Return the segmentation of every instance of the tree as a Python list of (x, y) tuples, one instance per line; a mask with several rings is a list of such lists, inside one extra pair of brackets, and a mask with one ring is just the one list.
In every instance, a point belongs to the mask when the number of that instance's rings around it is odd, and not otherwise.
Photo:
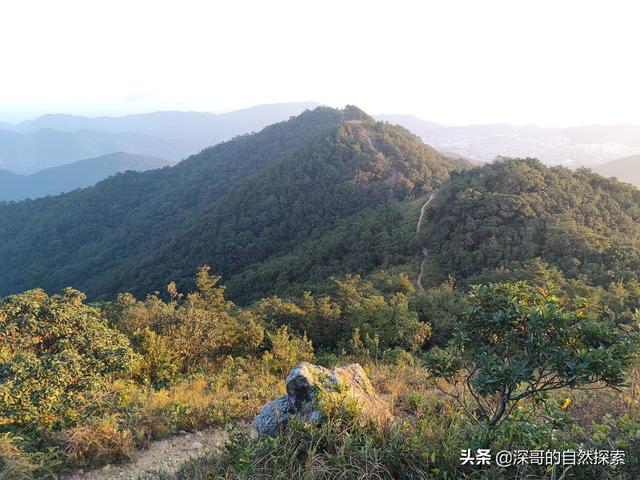
[[(506, 419), (520, 401), (526, 398), (541, 399), (545, 392), (566, 387), (575, 388), (613, 386), (622, 386), (625, 381), (625, 372), (632, 365), (638, 345), (637, 325), (617, 325), (601, 318), (594, 318), (578, 307), (570, 310), (559, 297), (542, 288), (520, 282), (492, 284), (474, 287), (470, 294), (471, 305), (466, 311), (448, 350), (435, 349), (427, 356), (426, 366), (434, 377), (439, 388), (455, 398), (473, 419), (494, 428)], [(468, 404), (464, 392), (469, 392), (478, 408), (474, 411)], [(438, 379), (450, 379), (449, 385), (441, 385)]]
[(446, 345), (452, 337), (457, 324), (464, 312), (467, 305), (467, 296), (464, 291), (455, 289), (454, 281), (450, 277), (449, 281), (437, 287), (428, 289), (415, 295), (411, 299), (410, 308), (418, 313), (419, 318), (422, 322), (430, 324), (432, 328), (432, 334), (428, 342), (429, 346), (437, 346), (441, 347)]
[(170, 364), (178, 367), (184, 373), (189, 373), (225, 355), (255, 353), (260, 347), (264, 339), (264, 330), (251, 313), (234, 308), (234, 304), (226, 299), (224, 287), (218, 285), (220, 276), (209, 276), (210, 266), (203, 266), (197, 270), (195, 282), (198, 290), (183, 296), (172, 282), (166, 289), (171, 298), (167, 304), (155, 294), (150, 295), (143, 301), (138, 301), (130, 294), (120, 294), (112, 313), (116, 323), (134, 342), (134, 346), (138, 352), (144, 355), (145, 361), (137, 364), (138, 372), (157, 385), (171, 378)]

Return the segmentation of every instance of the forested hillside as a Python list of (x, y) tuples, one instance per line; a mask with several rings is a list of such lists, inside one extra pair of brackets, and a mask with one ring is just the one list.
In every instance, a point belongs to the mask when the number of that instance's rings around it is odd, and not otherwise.
[(426, 216), (429, 227), (423, 231), (423, 240), (429, 251), (428, 278), (432, 284), (437, 284), (451, 275), (468, 283), (509, 275), (516, 276), (526, 262), (538, 257), (555, 266), (568, 278), (585, 280), (589, 284), (606, 286), (615, 281), (637, 279), (640, 271), (640, 191), (630, 185), (601, 177), (586, 170), (572, 171), (561, 167), (549, 168), (534, 159), (521, 160), (506, 160), (465, 172), (451, 180), (438, 194)]
[[(87, 292), (92, 299), (107, 299), (124, 290), (143, 295), (175, 280), (181, 288), (191, 286), (189, 279), (197, 265), (210, 264), (236, 286), (236, 294), (246, 297), (252, 286), (235, 279), (248, 268), (259, 269), (261, 263), (293, 252), (305, 239), (319, 238), (350, 217), (426, 195), (448, 178), (450, 172), (466, 166), (464, 161), (446, 160), (403, 128), (376, 122), (354, 106), (341, 110), (319, 108), (261, 131), (209, 148), (171, 168), (143, 173), (126, 173), (108, 179), (91, 188), (54, 198), (3, 205), (0, 209), (0, 255), (3, 259), (0, 293), (5, 294), (38, 286), (52, 291), (71, 285)], [(354, 269), (365, 272), (377, 268), (380, 262), (368, 260)]]

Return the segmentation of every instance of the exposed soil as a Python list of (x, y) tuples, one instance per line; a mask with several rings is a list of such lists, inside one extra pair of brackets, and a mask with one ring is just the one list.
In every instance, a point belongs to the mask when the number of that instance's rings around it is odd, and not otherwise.
[(100, 469), (88, 471), (80, 470), (63, 478), (67, 480), (104, 480), (119, 479), (128, 480), (157, 479), (162, 477), (169, 478), (176, 473), (180, 466), (187, 461), (212, 453), (217, 453), (219, 449), (228, 439), (227, 433), (223, 430), (217, 429), (209, 429), (198, 432), (182, 434), (163, 440), (152, 442), (148, 448), (137, 452), (129, 463), (116, 465), (108, 465)]

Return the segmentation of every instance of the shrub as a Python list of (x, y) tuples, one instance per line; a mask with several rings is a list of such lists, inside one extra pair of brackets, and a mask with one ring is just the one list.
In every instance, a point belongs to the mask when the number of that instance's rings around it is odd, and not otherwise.
[(147, 327), (142, 330), (137, 332), (134, 337), (134, 342), (137, 346), (136, 350), (139, 355), (134, 364), (132, 374), (134, 379), (140, 382), (146, 383), (150, 383), (156, 386), (166, 386), (176, 377), (181, 365), (181, 359), (173, 347), (171, 339), (157, 334)]
[(304, 361), (312, 362), (314, 358), (312, 342), (304, 336), (299, 337), (290, 333), (287, 326), (281, 326), (277, 331), (267, 333), (269, 348), (262, 356), (262, 360), (267, 367), (275, 374), (280, 376), (285, 375), (296, 365)]
[(470, 294), (471, 304), (465, 314), (448, 352), (437, 350), (428, 355), (426, 365), (435, 378), (456, 379), (459, 375), (475, 400), (473, 408), (466, 405), (456, 383), (449, 392), (472, 417), (493, 427), (499, 425), (520, 401), (528, 398), (539, 399), (546, 392), (566, 387), (576, 388), (601, 382), (608, 386), (624, 386), (626, 372), (633, 364), (638, 343), (636, 328), (623, 328), (604, 319), (588, 317), (582, 309), (568, 309), (559, 298), (543, 289), (522, 282), (512, 284), (506, 283), (475, 287)]
[(87, 414), (94, 400), (104, 393), (105, 380), (116, 374), (123, 374), (130, 369), (134, 355), (125, 336), (109, 328), (100, 310), (83, 304), (84, 295), (72, 289), (66, 289), (62, 295), (49, 296), (41, 290), (34, 290), (0, 300), (0, 344), (4, 348), (3, 360), (0, 364), (0, 423), (6, 427), (53, 428), (66, 425)]
[(7, 433), (0, 436), (0, 480), (28, 480), (32, 479), (37, 469), (37, 465), (15, 444), (11, 436)]
[(413, 366), (417, 364), (416, 360), (413, 355), (405, 350), (397, 347), (396, 348), (385, 352), (383, 355), (383, 360), (388, 363), (392, 365), (400, 367), (407, 366)]
[(451, 339), (455, 330), (455, 326), (460, 320), (468, 304), (468, 299), (464, 292), (454, 289), (454, 284), (452, 278), (449, 281), (437, 287), (428, 289), (422, 292), (416, 294), (411, 297), (410, 307), (417, 312), (421, 321), (429, 324), (432, 328), (432, 334), (428, 340), (428, 346), (445, 346)]
[(300, 334), (307, 334), (317, 348), (326, 350), (339, 351), (343, 348), (350, 348), (349, 341), (357, 332), (363, 341), (367, 340), (365, 347), (375, 356), (387, 349), (399, 346), (403, 348), (415, 350), (421, 348), (431, 335), (431, 328), (429, 324), (419, 321), (418, 316), (409, 306), (409, 295), (415, 291), (405, 275), (393, 276), (387, 273), (380, 272), (374, 276), (373, 281), (367, 281), (356, 275), (349, 275), (340, 279), (332, 279), (332, 285), (329, 291), (330, 295), (315, 297), (307, 291), (300, 300), (286, 300), (276, 297), (261, 300), (256, 306), (255, 313), (268, 325), (287, 325)]
[(171, 298), (170, 302), (164, 302), (156, 295), (151, 295), (141, 302), (127, 294), (118, 297), (118, 301), (112, 310), (117, 325), (133, 339), (136, 350), (145, 356), (145, 360), (139, 365), (138, 374), (154, 383), (162, 384), (170, 380), (174, 374), (172, 366), (178, 367), (182, 373), (191, 373), (205, 368), (209, 363), (222, 356), (229, 355), (249, 355), (257, 353), (264, 340), (264, 330), (251, 313), (235, 309), (233, 304), (224, 298), (224, 287), (216, 286), (221, 277), (209, 276), (209, 266), (199, 268), (196, 278), (198, 290), (185, 296), (178, 293), (172, 284), (169, 288)]
[(40, 452), (27, 453), (25, 450), (24, 440), (9, 433), (0, 434), (0, 480), (29, 480), (36, 478), (43, 480), (56, 480), (58, 477), (56, 473), (57, 469), (62, 463), (57, 453), (54, 449), (50, 448)]

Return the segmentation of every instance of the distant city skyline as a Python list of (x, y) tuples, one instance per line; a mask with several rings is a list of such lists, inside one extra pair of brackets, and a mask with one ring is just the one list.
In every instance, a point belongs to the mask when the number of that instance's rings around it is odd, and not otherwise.
[(3, 73), (0, 77), (0, 120), (14, 122), (46, 113), (67, 113), (91, 116), (136, 113), (164, 110), (226, 112), (259, 104), (312, 100), (331, 106), (356, 105), (371, 113), (408, 114), (449, 125), (498, 123), (531, 124), (547, 127), (629, 124), (640, 125), (640, 66), (636, 60), (640, 33), (636, 24), (640, 9), (634, 2), (562, 1), (515, 2), (504, 0), (460, 0), (448, 2), (398, 0), (392, 9), (383, 1), (265, 2), (254, 0), (217, 2), (188, 0), (177, 2), (138, 1), (25, 0), (0, 4), (0, 39)]

